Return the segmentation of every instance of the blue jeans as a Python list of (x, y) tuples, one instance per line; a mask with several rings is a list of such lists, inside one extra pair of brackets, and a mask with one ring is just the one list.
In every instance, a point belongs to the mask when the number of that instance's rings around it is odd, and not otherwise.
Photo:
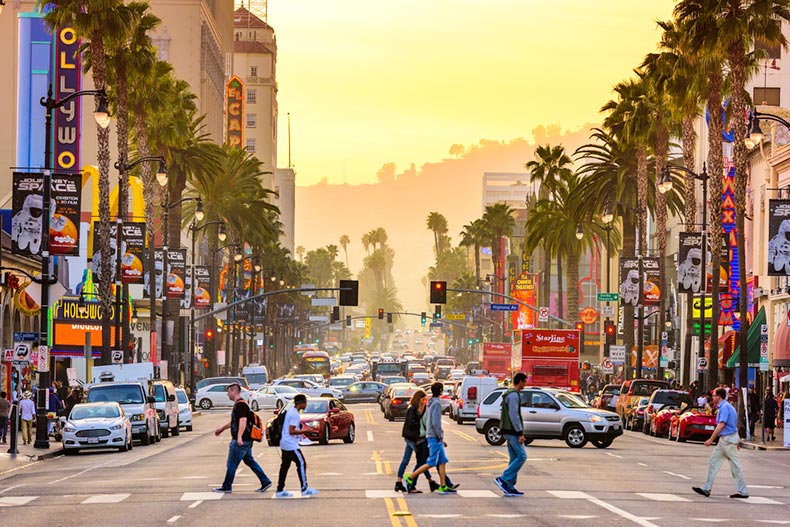
[(229, 444), (229, 449), (226, 468), (226, 473), (222, 488), (227, 490), (231, 490), (237, 468), (242, 461), (248, 466), (259, 479), (261, 486), (268, 485), (271, 481), (260, 466), (254, 459), (252, 453), (252, 441), (244, 441), (243, 446), (239, 446), (236, 440), (232, 440)]
[[(401, 479), (404, 475), (408, 464), (411, 459), (412, 453), (415, 455), (416, 463), (414, 468), (415, 470), (424, 463), (428, 456), (427, 449), (427, 444), (424, 442), (418, 445), (413, 441), (404, 438), (405, 443), (405, 447), (403, 456), (398, 470), (397, 477)], [(431, 479), (430, 472), (426, 471), (425, 475), (427, 479)], [(423, 457), (421, 449), (424, 448), (425, 452)]]
[(519, 470), (523, 467), (527, 459), (526, 447), (519, 440), (519, 436), (515, 435), (505, 434), (509, 457), (509, 465), (500, 478), (512, 487), (515, 487)]

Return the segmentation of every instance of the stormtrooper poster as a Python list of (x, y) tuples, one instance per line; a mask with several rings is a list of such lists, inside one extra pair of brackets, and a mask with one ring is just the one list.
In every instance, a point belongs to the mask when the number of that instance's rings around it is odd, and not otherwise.
[(195, 266), (194, 271), (196, 286), (194, 290), (194, 307), (197, 309), (209, 308), (211, 304), (210, 293), (210, 269), (206, 266)]
[(768, 275), (775, 276), (790, 276), (790, 200), (769, 200), (769, 207)]
[[(155, 298), (162, 298), (163, 294), (163, 253), (162, 249), (154, 249), (154, 270), (153, 274), (154, 280), (154, 290)], [(144, 298), (150, 298), (150, 287), (151, 273), (145, 273), (144, 282)]]
[[(40, 256), (42, 243), (43, 203), (42, 191), (43, 175), (36, 173), (13, 173), (12, 214), (12, 253), (24, 256)], [(56, 174), (51, 177), (52, 186), (50, 207), (49, 250), (51, 255), (79, 255), (79, 234), (81, 195), (81, 175), (62, 175)]]
[(621, 305), (625, 307), (628, 306), (637, 307), (639, 303), (639, 259), (635, 257), (622, 257), (620, 260), (620, 287), (619, 289), (621, 301)]
[[(702, 236), (700, 233), (692, 232), (679, 232), (678, 266), (677, 270), (678, 276), (678, 293), (699, 293), (702, 285), (703, 274), (701, 242)], [(711, 261), (711, 256), (710, 251), (706, 251), (706, 271)]]
[(656, 257), (646, 257), (642, 259), (642, 266), (644, 281), (642, 303), (643, 306), (656, 306), (660, 305), (661, 293), (659, 286), (660, 282), (660, 259)]
[(167, 259), (168, 269), (165, 294), (168, 299), (183, 299), (185, 294), (186, 286), (186, 249), (179, 249), (177, 250), (168, 250)]

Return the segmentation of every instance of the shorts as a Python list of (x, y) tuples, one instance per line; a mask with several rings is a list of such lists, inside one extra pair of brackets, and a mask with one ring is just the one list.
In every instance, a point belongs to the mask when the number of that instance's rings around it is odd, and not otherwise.
[(427, 438), (429, 453), (428, 458), (426, 462), (429, 466), (434, 467), (445, 464), (449, 461), (445, 453), (444, 443), (432, 437)]

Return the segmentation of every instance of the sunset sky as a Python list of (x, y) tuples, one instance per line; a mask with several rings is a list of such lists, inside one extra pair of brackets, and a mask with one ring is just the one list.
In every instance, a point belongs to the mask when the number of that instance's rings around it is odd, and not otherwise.
[(611, 86), (629, 75), (645, 54), (654, 50), (659, 36), (655, 21), (669, 18), (675, 2), (667, 0), (440, 0), (269, 0), (269, 22), (275, 29), (278, 43), (279, 125), (278, 165), (288, 166), (287, 113), (291, 113), (292, 158), (299, 185), (310, 185), (326, 177), (330, 183), (376, 182), (376, 171), (386, 162), (396, 162), (399, 169), (445, 158), (452, 143), (475, 144), (481, 139), (504, 140), (529, 136), (534, 126), (555, 124), (569, 130), (599, 119), (598, 110), (611, 96)]

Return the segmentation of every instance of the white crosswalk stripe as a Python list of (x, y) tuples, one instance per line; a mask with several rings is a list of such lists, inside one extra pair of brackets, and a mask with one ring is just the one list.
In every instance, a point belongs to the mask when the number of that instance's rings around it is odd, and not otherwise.
[(635, 493), (638, 495), (643, 497), (654, 501), (667, 502), (689, 502), (693, 500), (672, 494), (651, 493)]
[(38, 498), (35, 496), (8, 496), (6, 497), (0, 497), (0, 507), (20, 506), (29, 503)]
[(219, 500), (225, 495), (221, 493), (211, 492), (185, 492), (180, 499), (180, 501), (200, 501)]
[(98, 504), (119, 503), (123, 501), (131, 495), (127, 493), (128, 494), (103, 494), (91, 496), (80, 503), (85, 504)]

